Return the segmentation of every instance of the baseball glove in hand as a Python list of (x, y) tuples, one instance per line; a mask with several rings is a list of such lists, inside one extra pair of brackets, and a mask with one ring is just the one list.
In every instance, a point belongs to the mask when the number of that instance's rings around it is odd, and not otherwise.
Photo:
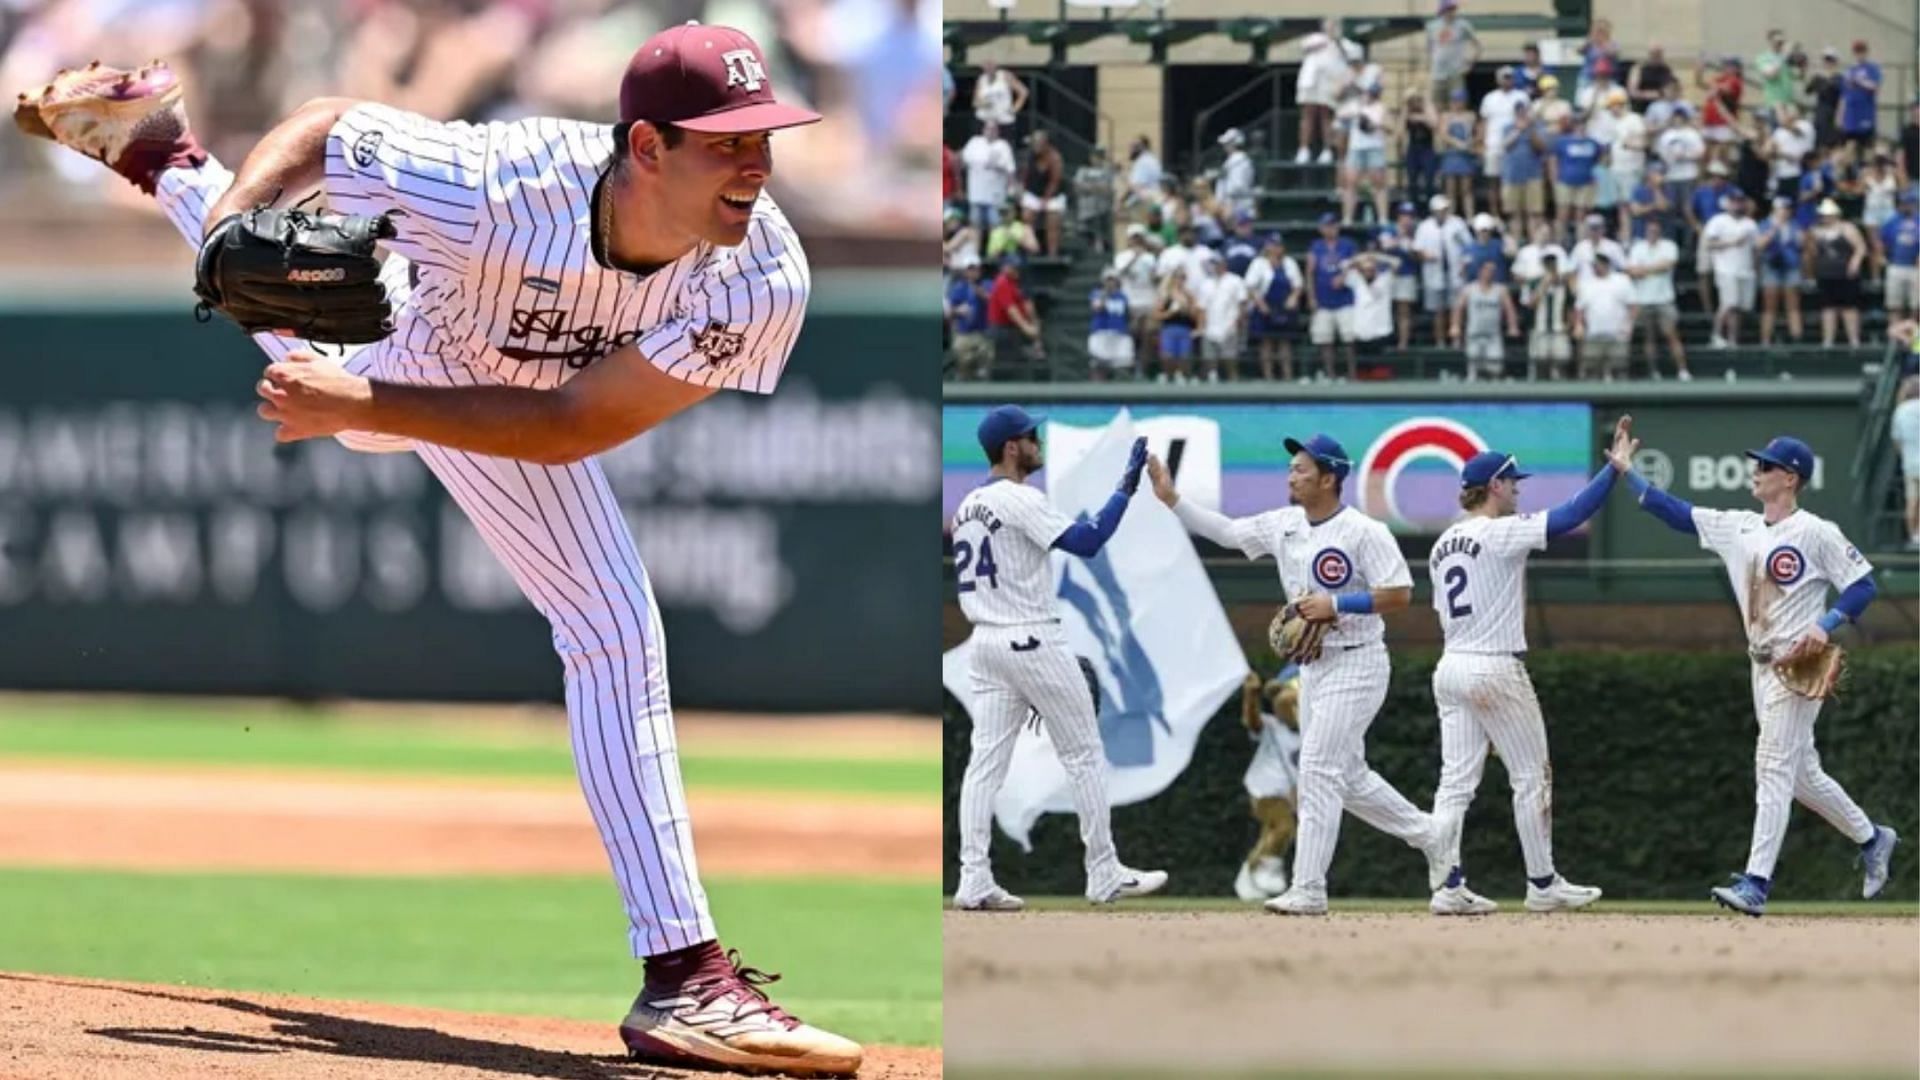
[(1297, 603), (1289, 603), (1276, 614), (1269, 626), (1269, 643), (1276, 655), (1290, 662), (1304, 664), (1320, 658), (1324, 638), (1334, 625), (1332, 621), (1311, 621), (1300, 614)]
[(1844, 650), (1839, 646), (1829, 643), (1796, 658), (1776, 664), (1774, 669), (1779, 679), (1789, 690), (1803, 697), (1816, 700), (1824, 699), (1834, 694), (1844, 667)]
[(378, 276), (382, 265), (375, 254), (375, 242), (397, 235), (389, 214), (373, 217), (263, 207), (225, 217), (211, 230), (197, 258), (195, 291), (202, 303), (195, 310), (204, 322), (211, 310), (220, 311), (250, 333), (282, 332), (310, 340), (341, 344), (363, 344), (382, 340), (392, 332), (392, 309)]

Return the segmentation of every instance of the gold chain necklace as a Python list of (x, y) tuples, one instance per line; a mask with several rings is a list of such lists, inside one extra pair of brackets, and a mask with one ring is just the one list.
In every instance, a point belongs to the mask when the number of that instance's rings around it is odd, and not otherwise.
[(610, 266), (615, 265), (610, 242), (611, 205), (610, 194), (612, 176), (610, 172), (601, 185), (599, 212), (599, 239), (603, 261)]

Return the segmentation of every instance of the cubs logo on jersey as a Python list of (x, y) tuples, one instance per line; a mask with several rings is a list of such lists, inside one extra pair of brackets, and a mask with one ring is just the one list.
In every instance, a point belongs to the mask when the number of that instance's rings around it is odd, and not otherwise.
[(1315, 581), (1324, 588), (1331, 590), (1345, 586), (1352, 579), (1353, 567), (1350, 558), (1338, 548), (1327, 548), (1317, 553), (1312, 560), (1311, 567)]
[(1773, 549), (1766, 557), (1766, 568), (1769, 575), (1776, 584), (1783, 586), (1791, 585), (1799, 581), (1804, 574), (1806, 567), (1805, 559), (1799, 550), (1791, 545), (1783, 544)]

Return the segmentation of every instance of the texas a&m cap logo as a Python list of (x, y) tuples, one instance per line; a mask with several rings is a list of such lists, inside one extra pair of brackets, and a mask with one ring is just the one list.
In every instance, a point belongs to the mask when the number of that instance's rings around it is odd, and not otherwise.
[(700, 133), (750, 133), (813, 123), (822, 118), (815, 112), (776, 101), (762, 51), (749, 35), (734, 28), (687, 23), (664, 30), (644, 43), (629, 62), (619, 93), (621, 122), (669, 123)]

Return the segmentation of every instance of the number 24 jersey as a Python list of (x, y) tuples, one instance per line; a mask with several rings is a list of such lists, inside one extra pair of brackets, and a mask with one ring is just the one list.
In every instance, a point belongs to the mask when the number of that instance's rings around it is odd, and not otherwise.
[(1073, 523), (1055, 508), (1040, 489), (1000, 477), (968, 493), (955, 512), (952, 532), (958, 596), (963, 614), (975, 625), (1004, 626), (1049, 621), (1056, 619), (1054, 582), (1048, 554), (1053, 544)]

